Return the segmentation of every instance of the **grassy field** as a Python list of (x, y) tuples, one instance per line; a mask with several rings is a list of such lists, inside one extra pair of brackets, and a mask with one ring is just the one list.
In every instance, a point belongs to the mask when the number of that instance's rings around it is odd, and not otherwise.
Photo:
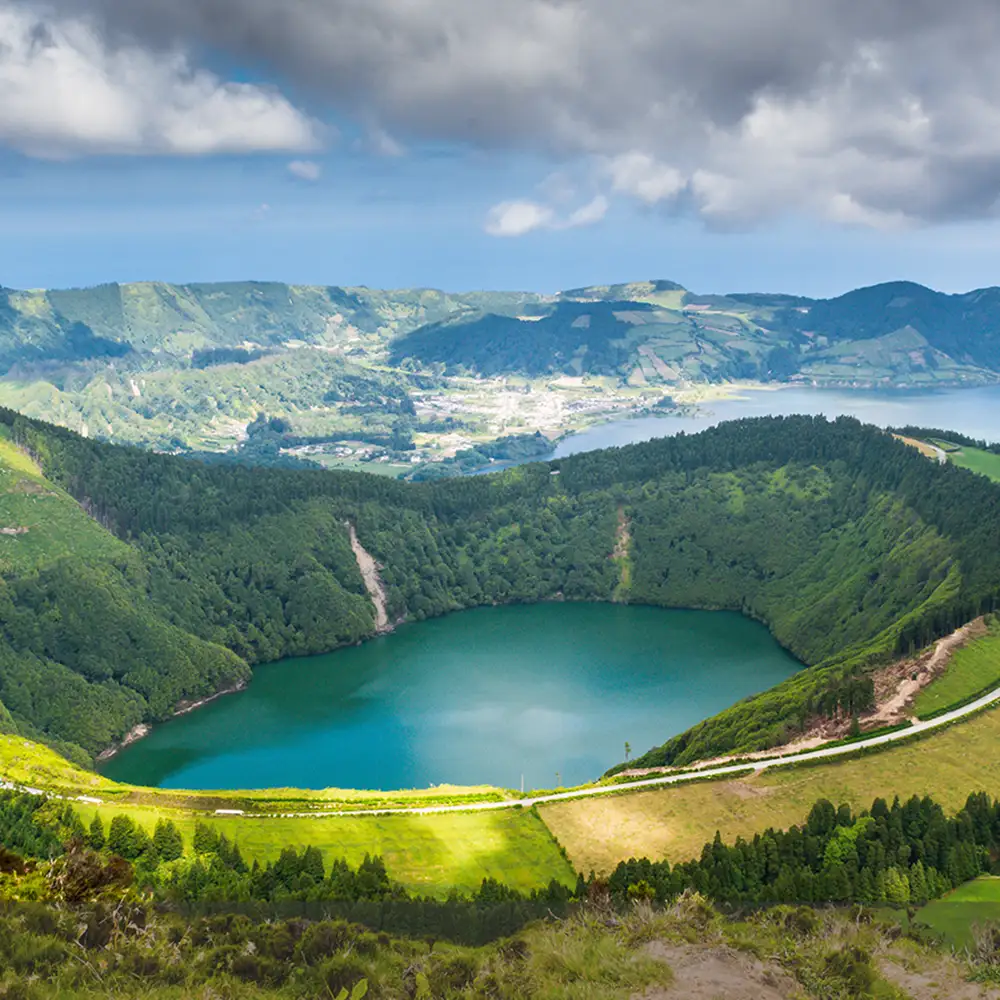
[(922, 691), (915, 700), (914, 709), (918, 717), (923, 717), (935, 711), (946, 708), (1000, 684), (1000, 628), (994, 625), (988, 635), (958, 650), (953, 654), (945, 672)]
[(917, 912), (915, 921), (925, 924), (956, 947), (971, 945), (974, 927), (989, 922), (1000, 923), (1000, 877), (985, 876), (961, 886), (943, 897), (928, 904)]
[(954, 464), (985, 476), (996, 482), (1000, 482), (1000, 455), (974, 448), (962, 447), (960, 451), (949, 453), (949, 458)]
[(917, 449), (922, 454), (929, 458), (936, 459), (937, 453), (934, 447), (926, 442), (894, 433), (893, 437), (905, 444)]
[(24, 786), (39, 787), (56, 794), (72, 797), (83, 795), (98, 798), (103, 801), (155, 808), (184, 809), (194, 812), (210, 812), (222, 808), (244, 810), (248, 812), (321, 811), (348, 809), (381, 809), (506, 800), (512, 794), (490, 786), (457, 786), (439, 785), (424, 789), (401, 790), (390, 792), (334, 789), (312, 790), (278, 788), (216, 792), (203, 792), (150, 788), (115, 782), (100, 775), (77, 767), (49, 748), (14, 736), (0, 734), (0, 777)]
[(475, 889), (484, 877), (494, 877), (524, 891), (542, 886), (554, 878), (571, 884), (575, 875), (545, 826), (533, 811), (518, 809), (435, 815), (296, 817), (276, 815), (214, 816), (215, 808), (280, 811), (372, 806), (426, 805), (443, 802), (497, 800), (504, 794), (491, 788), (457, 788), (449, 786), (385, 794), (360, 791), (271, 789), (259, 792), (228, 792), (221, 796), (141, 788), (120, 784), (77, 768), (51, 750), (16, 737), (0, 735), (0, 778), (74, 798), (82, 795), (101, 802), (77, 802), (77, 807), (86, 824), (99, 812), (106, 827), (114, 814), (128, 815), (151, 832), (160, 817), (174, 820), (189, 844), (197, 821), (205, 821), (238, 842), (247, 859), (275, 859), (284, 846), (319, 846), (328, 860), (344, 856), (356, 865), (367, 853), (383, 855), (392, 875), (411, 890), (445, 894), (449, 888)]
[(518, 809), (437, 815), (399, 815), (317, 818), (263, 817), (205, 817), (189, 811), (142, 806), (79, 806), (80, 815), (88, 825), (96, 811), (106, 826), (115, 814), (127, 814), (151, 832), (159, 817), (172, 818), (189, 845), (199, 818), (238, 843), (246, 860), (275, 860), (285, 846), (317, 846), (328, 863), (335, 858), (345, 858), (355, 866), (368, 854), (381, 854), (391, 874), (411, 891), (444, 896), (452, 886), (466, 891), (478, 888), (483, 878), (491, 877), (524, 891), (542, 887), (553, 878), (572, 886), (576, 875), (541, 820), (532, 811)]
[(645, 856), (655, 859), (684, 860), (696, 856), (718, 829), (727, 841), (770, 828), (802, 823), (815, 801), (825, 797), (837, 804), (847, 802), (857, 809), (870, 807), (874, 798), (930, 794), (948, 810), (958, 810), (972, 791), (1000, 792), (1000, 711), (992, 710), (923, 739), (838, 762), (781, 769), (734, 781), (718, 781), (540, 805), (539, 813), (579, 870), (609, 871), (622, 859)]

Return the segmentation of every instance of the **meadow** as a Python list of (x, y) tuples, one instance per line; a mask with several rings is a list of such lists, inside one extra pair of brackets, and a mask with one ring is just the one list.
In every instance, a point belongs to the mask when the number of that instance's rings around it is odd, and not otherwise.
[(988, 477), (995, 482), (1000, 482), (1000, 455), (987, 451), (971, 447), (963, 447), (958, 451), (949, 453), (950, 460), (956, 465)]
[(995, 751), (1000, 738), (1000, 711), (990, 710), (926, 738), (907, 741), (878, 752), (869, 751), (837, 762), (787, 767), (736, 780), (719, 780), (539, 805), (540, 815), (579, 871), (609, 872), (620, 860), (635, 857), (680, 861), (694, 858), (718, 830), (726, 842), (769, 828), (785, 828), (803, 822), (813, 804), (822, 797), (858, 810), (870, 808), (874, 799), (930, 795), (949, 812), (961, 808), (971, 792), (1000, 788), (1000, 762)]
[(920, 692), (914, 703), (914, 712), (920, 719), (957, 705), (974, 697), (1000, 684), (1000, 629), (994, 624), (989, 635), (955, 651), (950, 660), (946, 671)]
[(319, 818), (276, 816), (250, 818), (208, 816), (186, 811), (144, 806), (78, 806), (78, 811), (87, 826), (98, 813), (106, 829), (114, 815), (125, 814), (152, 834), (157, 819), (170, 818), (179, 829), (187, 845), (192, 842), (196, 821), (203, 821), (238, 844), (246, 861), (276, 861), (284, 848), (314, 846), (321, 851), (327, 863), (342, 857), (355, 867), (368, 855), (381, 855), (392, 876), (410, 892), (444, 898), (452, 888), (465, 892), (476, 892), (485, 877), (495, 879), (525, 893), (544, 887), (552, 879), (573, 887), (576, 873), (535, 811), (516, 809), (430, 815), (421, 814)]
[(959, 887), (939, 899), (932, 901), (918, 911), (914, 920), (926, 925), (952, 945), (962, 948), (972, 945), (976, 927), (991, 923), (1000, 923), (1000, 877), (984, 876)]

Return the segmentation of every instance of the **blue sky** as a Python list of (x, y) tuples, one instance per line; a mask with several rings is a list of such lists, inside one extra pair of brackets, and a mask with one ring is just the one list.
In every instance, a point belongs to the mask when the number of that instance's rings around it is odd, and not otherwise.
[[(0, 286), (61, 288), (115, 280), (207, 281), (254, 278), (306, 283), (553, 290), (592, 283), (668, 277), (698, 291), (769, 290), (829, 296), (863, 284), (906, 277), (951, 292), (1000, 283), (1000, 127), (1000, 81), (957, 71), (978, 58), (970, 38), (942, 36), (938, 59), (913, 76), (909, 20), (896, 29), (846, 17), (793, 39), (785, 27), (788, 0), (758, 0), (755, 22), (773, 15), (777, 41), (738, 35), (705, 58), (716, 73), (680, 67), (675, 77), (644, 53), (647, 40), (639, 33), (609, 62), (604, 7), (593, 0), (558, 9), (547, 0), (512, 0), (506, 11), (447, 0), (425, 0), (403, 8), (382, 0), (300, 1), (282, 37), (249, 31), (227, 35), (203, 10), (270, 22), (277, 0), (148, 0), (145, 20), (119, 0), (58, 0), (45, 16), (15, 0), (0, 0), (0, 31), (16, 40), (0, 60)], [(643, 0), (622, 1), (648, 18), (648, 32), (664, 50), (698, 28)], [(818, 79), (788, 58), (780, 42), (812, 48), (834, 68)], [(720, 17), (743, 8), (733, 0), (707, 0), (696, 9)], [(759, 61), (734, 68), (734, 53), (760, 43)], [(1000, 22), (989, 19), (976, 29), (990, 38)], [(365, 31), (335, 47), (361, 21)], [(944, 29), (930, 13), (925, 33)], [(166, 49), (157, 40), (177, 32)]]

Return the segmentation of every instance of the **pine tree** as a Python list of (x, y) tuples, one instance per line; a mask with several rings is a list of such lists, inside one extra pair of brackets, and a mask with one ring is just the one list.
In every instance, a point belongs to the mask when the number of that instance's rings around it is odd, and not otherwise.
[(162, 861), (173, 861), (183, 856), (183, 839), (178, 829), (172, 821), (162, 819), (157, 822), (154, 832), (152, 843), (157, 856)]
[(95, 813), (94, 817), (90, 825), (87, 838), (87, 845), (97, 852), (103, 850), (106, 844), (106, 838), (103, 824), (99, 814)]
[(197, 854), (216, 853), (218, 848), (219, 841), (219, 837), (213, 828), (198, 820), (196, 824), (193, 839), (193, 849)]
[(107, 850), (128, 860), (135, 860), (142, 854), (146, 847), (148, 840), (148, 836), (145, 831), (138, 827), (130, 817), (122, 815), (116, 815), (111, 819), (107, 840)]
[(923, 864), (919, 860), (910, 868), (910, 896), (913, 903), (922, 904), (928, 900), (928, 892), (927, 881)]

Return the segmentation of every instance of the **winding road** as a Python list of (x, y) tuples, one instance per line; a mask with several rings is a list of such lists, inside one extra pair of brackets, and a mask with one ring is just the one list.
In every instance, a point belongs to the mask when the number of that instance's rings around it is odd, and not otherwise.
[[(221, 809), (215, 811), (218, 816), (253, 819), (282, 818), (324, 818), (402, 814), (423, 815), (532, 807), (536, 805), (608, 794), (621, 794), (636, 789), (651, 788), (744, 773), (750, 770), (757, 772), (789, 765), (850, 755), (867, 748), (881, 746), (949, 725), (1000, 701), (1000, 686), (989, 693), (966, 705), (929, 720), (913, 722), (909, 727), (847, 744), (792, 754), (640, 779), (626, 783), (588, 787), (500, 801), (431, 806), (376, 808), (369, 809), (263, 813)], [(0, 778), (0, 788), (73, 801), (101, 804), (103, 800), (88, 796), (61, 796)]]
[(286, 817), (328, 817), (406, 813), (422, 815), (442, 813), (478, 811), (513, 808), (519, 806), (528, 808), (541, 804), (656, 787), (753, 771), (757, 772), (788, 765), (854, 754), (861, 750), (910, 738), (917, 734), (940, 728), (971, 715), (1000, 701), (1000, 686), (971, 703), (929, 720), (916, 722), (906, 728), (839, 746), (834, 746), (793, 754), (636, 780), (625, 783), (590, 787), (502, 801), (453, 805), (276, 814)]

